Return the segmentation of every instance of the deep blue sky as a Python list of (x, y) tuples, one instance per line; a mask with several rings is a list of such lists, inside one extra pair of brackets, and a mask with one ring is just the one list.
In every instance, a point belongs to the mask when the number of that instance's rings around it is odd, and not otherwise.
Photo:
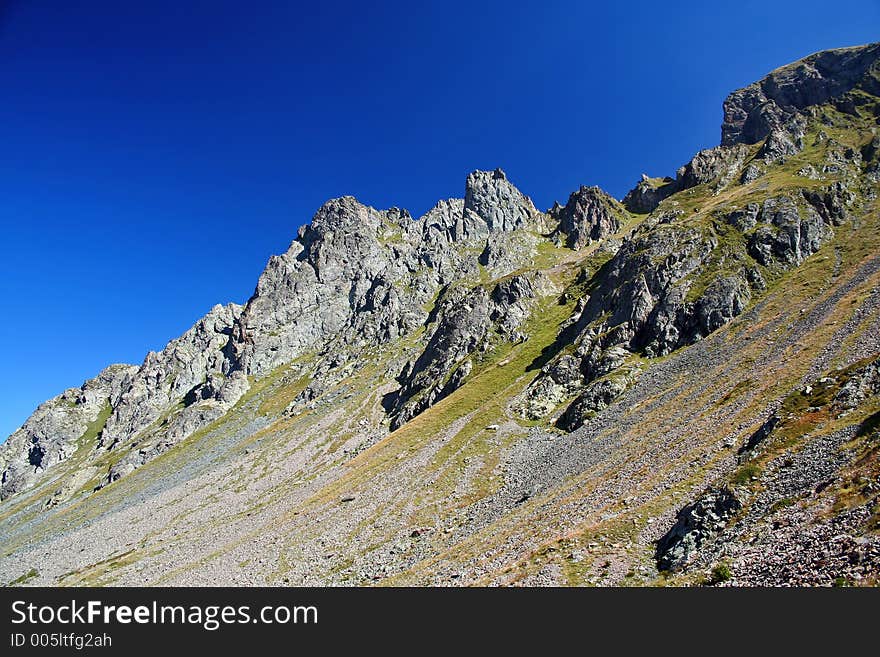
[(880, 38), (880, 3), (875, 1), (693, 2), (689, 3), (487, 2), (327, 2), (156, 1), (0, 1), (0, 292), (3, 301), (0, 415), (0, 440), (20, 425), (38, 403), (92, 376), (110, 362), (141, 362), (145, 354), (183, 332), (215, 303), (247, 300), (270, 253), (280, 253), (325, 199), (349, 193), (376, 207), (402, 206), (418, 216), (438, 199), (461, 195), (468, 171), (499, 166), (543, 209), (582, 184), (598, 184), (619, 198), (642, 173), (671, 174), (697, 150), (718, 144), (723, 96), (773, 68), (820, 49), (871, 42)]

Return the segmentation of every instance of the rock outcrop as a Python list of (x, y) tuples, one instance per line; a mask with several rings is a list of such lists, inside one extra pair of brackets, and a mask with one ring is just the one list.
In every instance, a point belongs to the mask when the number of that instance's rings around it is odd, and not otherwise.
[[(865, 46), (824, 51), (775, 70), (761, 80), (730, 94), (723, 104), (722, 140), (719, 146), (701, 151), (687, 164), (678, 169), (676, 178), (651, 179), (644, 175), (638, 184), (626, 194), (622, 202), (630, 212), (645, 213), (653, 211), (666, 198), (677, 192), (710, 182), (716, 191), (736, 180), (746, 184), (763, 175), (766, 164), (782, 162), (788, 157), (802, 151), (805, 146), (807, 122), (813, 108), (829, 103), (844, 112), (854, 113), (856, 107), (869, 102), (871, 97), (856, 93), (861, 90), (875, 96), (880, 89), (880, 43)], [(749, 146), (763, 142), (756, 153), (756, 159), (749, 161), (752, 151)]]
[(72, 456), (83, 442), (85, 448), (94, 448), (94, 443), (113, 405), (117, 403), (137, 371), (137, 367), (125, 365), (111, 365), (94, 378), (87, 381), (79, 388), (72, 388), (39, 406), (22, 427), (12, 434), (0, 449), (0, 499), (4, 499), (29, 487), (52, 467)]
[[(484, 223), (487, 232), (509, 232), (525, 226), (537, 211), (529, 198), (524, 195), (508, 181), (505, 173), (500, 168), (492, 172), (476, 171), (470, 174), (467, 179), (464, 203), (465, 221), (470, 214), (480, 219), (475, 224)], [(461, 236), (466, 239), (471, 235), (465, 231)]]
[(490, 288), (479, 285), (470, 289), (455, 287), (446, 291), (438, 301), (435, 320), (425, 349), (415, 360), (407, 363), (398, 378), (401, 388), (386, 400), (386, 406), (391, 416), (391, 428), (395, 429), (448, 395), (462, 385), (474, 369), (475, 362), (500, 341), (520, 342), (528, 338), (519, 329), (528, 316), (535, 301), (545, 294), (550, 285), (541, 274), (511, 276)]
[[(226, 306), (217, 305), (182, 336), (172, 341), (160, 352), (150, 352), (112, 406), (112, 411), (99, 437), (98, 447), (110, 450), (115, 449), (164, 416), (171, 406), (187, 397), (205, 392), (204, 385), (210, 377), (221, 373), (225, 362), (225, 348), (229, 341), (234, 323), (242, 309), (234, 303)], [(214, 392), (217, 400), (225, 398), (234, 402), (235, 395), (221, 387)], [(199, 393), (194, 390), (200, 387), (204, 389)]]
[(652, 179), (643, 174), (636, 186), (626, 194), (622, 202), (629, 211), (642, 214), (654, 211), (663, 200), (678, 192), (704, 184), (710, 185), (714, 192), (718, 192), (736, 179), (750, 154), (750, 149), (741, 143), (727, 146), (720, 146), (700, 151), (687, 163), (678, 169), (675, 178)]
[(659, 570), (675, 571), (684, 567), (695, 552), (704, 544), (724, 529), (731, 517), (742, 508), (742, 503), (732, 489), (725, 487), (717, 489), (710, 489), (696, 501), (682, 508), (677, 515), (676, 523), (657, 543), (655, 556)]
[(597, 380), (589, 384), (567, 407), (556, 423), (557, 427), (566, 431), (571, 432), (581, 427), (591, 417), (614, 402), (630, 385), (633, 377), (631, 372)]
[(760, 265), (769, 266), (776, 263), (788, 266), (801, 264), (804, 259), (818, 250), (833, 234), (830, 224), (825, 221), (813, 207), (803, 202), (799, 205), (790, 196), (768, 198), (763, 204), (760, 213), (756, 218), (757, 227), (749, 238), (748, 247), (749, 253)]
[(725, 145), (703, 150), (697, 153), (691, 161), (684, 165), (678, 170), (675, 184), (678, 190), (688, 189), (703, 184), (713, 183), (716, 189), (724, 187), (734, 180), (739, 172), (750, 153), (750, 149), (742, 144), (734, 144), (729, 146)]
[[(574, 328), (573, 352), (564, 356), (565, 366), (556, 361), (548, 363), (528, 390), (520, 407), (524, 416), (533, 417), (549, 413), (556, 403), (578, 392), (579, 388), (619, 369), (636, 352), (655, 358), (698, 340), (719, 328), (743, 311), (751, 299), (750, 275), (746, 261), (730, 271), (716, 271), (714, 265), (720, 259), (734, 260), (743, 256), (740, 250), (721, 243), (715, 230), (672, 223), (646, 222), (631, 240), (625, 242), (593, 282), (594, 289), (583, 300), (583, 309)], [(587, 391), (560, 423), (564, 427), (576, 427), (589, 409), (597, 410), (596, 401), (608, 404), (613, 390), (617, 395), (625, 386), (626, 376), (604, 384), (600, 390)]]
[[(515, 188), (500, 169), (490, 172), (477, 171), (468, 175), (464, 199), (443, 201), (417, 221), (398, 208), (379, 212), (349, 197), (328, 201), (301, 231), (287, 252), (270, 260), (233, 331), (227, 372), (239, 368), (248, 374), (261, 375), (342, 333), (350, 335), (353, 347), (386, 342), (416, 329), (427, 318), (423, 308), (445, 284), (477, 274), (477, 262), (472, 249), (487, 251), (486, 241), (499, 242), (498, 235), (524, 227), (536, 212), (530, 200)], [(532, 249), (508, 246), (490, 248), (484, 260), (491, 268), (508, 269), (524, 265), (532, 256)]]
[(568, 247), (578, 250), (591, 243), (602, 240), (619, 231), (625, 219), (625, 212), (619, 203), (599, 188), (584, 186), (571, 194), (565, 206), (556, 206), (549, 213), (558, 224), (555, 234), (560, 236)]
[(678, 189), (675, 179), (668, 177), (657, 180), (653, 180), (643, 173), (636, 186), (625, 195), (622, 201), (623, 205), (631, 212), (639, 214), (646, 214), (657, 208), (661, 201), (675, 193)]
[[(741, 314), (749, 304), (754, 292), (766, 289), (765, 272), (780, 272), (799, 265), (834, 236), (833, 226), (847, 220), (854, 197), (844, 184), (838, 182), (826, 189), (803, 189), (787, 195), (775, 196), (718, 215), (718, 221), (689, 220), (680, 212), (658, 210), (648, 217), (590, 282), (591, 292), (583, 298), (575, 328), (574, 351), (546, 364), (517, 407), (521, 416), (532, 419), (548, 416), (564, 401), (570, 405), (557, 422), (560, 427), (571, 431), (627, 388), (632, 373), (621, 371), (595, 387), (590, 384), (622, 367), (633, 354), (660, 357), (703, 338)], [(718, 176), (720, 171), (732, 179), (736, 172), (710, 164), (680, 171), (680, 180), (702, 180), (701, 175)]]
[(724, 118), (721, 129), (721, 146), (731, 146), (735, 144), (753, 144), (775, 134), (779, 136), (789, 132), (788, 123), (807, 108), (830, 102), (844, 108), (853, 100), (846, 95), (857, 87), (876, 95), (880, 94), (880, 69), (877, 62), (880, 57), (880, 43), (866, 46), (839, 49), (820, 52), (775, 70), (759, 81), (731, 93), (723, 103)]
[(870, 397), (880, 393), (880, 359), (876, 359), (851, 372), (834, 399), (835, 406), (840, 409), (852, 409), (857, 407)]

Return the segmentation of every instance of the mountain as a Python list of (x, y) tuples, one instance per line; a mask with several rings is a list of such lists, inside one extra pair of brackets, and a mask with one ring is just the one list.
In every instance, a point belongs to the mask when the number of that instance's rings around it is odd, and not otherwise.
[(0, 447), (0, 583), (54, 585), (99, 584), (697, 585), (875, 585), (880, 571), (880, 213), (880, 44), (820, 52), (775, 71), (725, 99), (720, 146), (699, 152), (672, 177), (643, 177), (621, 201), (585, 185), (543, 213), (499, 169), (469, 174), (462, 198), (443, 200), (418, 220), (399, 207), (378, 211), (348, 196), (326, 202), (283, 254), (270, 259), (246, 305), (217, 305), (191, 329), (139, 365), (113, 365), (93, 379), (46, 402)]

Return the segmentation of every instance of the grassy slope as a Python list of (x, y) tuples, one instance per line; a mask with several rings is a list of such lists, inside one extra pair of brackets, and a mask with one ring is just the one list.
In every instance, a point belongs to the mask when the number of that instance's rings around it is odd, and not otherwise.
[[(821, 251), (801, 268), (782, 278), (763, 300), (755, 317), (743, 317), (712, 336), (711, 340), (737, 345), (730, 360), (695, 379), (683, 380), (672, 397), (652, 407), (650, 402), (629, 411), (639, 419), (620, 441), (626, 446), (613, 466), (589, 470), (571, 480), (566, 486), (535, 500), (443, 554), (417, 566), (411, 573), (394, 580), (401, 583), (424, 581), (440, 560), (464, 564), (514, 536), (523, 542), (538, 527), (543, 545), (523, 551), (517, 560), (496, 566), (482, 581), (518, 582), (553, 563), (559, 566), (569, 584), (581, 584), (590, 579), (600, 580), (618, 562), (624, 562), (626, 574), (650, 565), (652, 546), (639, 538), (649, 527), (648, 521), (675, 510), (702, 488), (714, 470), (731, 470), (730, 452), (718, 449), (719, 436), (736, 436), (738, 444), (758, 428), (754, 419), (770, 400), (786, 398), (790, 390), (799, 386), (814, 360), (820, 355), (836, 325), (859, 308), (856, 301), (880, 282), (878, 276), (862, 281), (855, 290), (838, 299), (814, 330), (768, 358), (768, 341), (784, 343), (794, 321), (785, 321), (801, 316), (800, 309), (815, 306), (835, 292), (833, 285), (817, 290), (817, 281), (830, 281), (833, 259)], [(842, 269), (852, 271), (857, 264), (874, 256), (880, 248), (880, 223), (874, 210), (863, 230), (841, 235), (835, 243), (843, 259)], [(624, 506), (622, 494), (609, 505), (596, 508), (590, 500), (591, 493), (611, 481), (638, 499), (641, 492), (649, 492), (636, 505)], [(662, 463), (674, 450), (665, 441), (674, 436), (684, 420), (692, 441), (678, 459)], [(653, 462), (662, 469), (642, 466), (642, 456), (654, 450), (660, 458)], [(863, 420), (860, 413), (849, 419), (854, 423)], [(620, 516), (603, 521), (602, 516), (613, 514)], [(711, 388), (704, 385), (706, 379), (713, 380)]]

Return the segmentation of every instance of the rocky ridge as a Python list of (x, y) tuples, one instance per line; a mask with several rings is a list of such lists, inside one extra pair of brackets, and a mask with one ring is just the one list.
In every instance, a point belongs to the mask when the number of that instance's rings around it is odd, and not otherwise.
[[(285, 254), (271, 257), (248, 304), (217, 306), (195, 326), (158, 353), (151, 352), (137, 371), (130, 370), (122, 388), (110, 401), (110, 414), (99, 431), (95, 451), (126, 450), (107, 471), (103, 484), (113, 482), (224, 415), (249, 390), (248, 376), (258, 377), (310, 351), (318, 351), (340, 338), (350, 350), (386, 343), (414, 332), (428, 320), (427, 304), (451, 283), (477, 276), (482, 259), (496, 275), (504, 275), (530, 261), (529, 235), (499, 250), (498, 234), (525, 229), (540, 219), (531, 201), (511, 184), (500, 169), (491, 172), (475, 171), (467, 177), (465, 199), (442, 201), (417, 221), (400, 208), (378, 211), (348, 197), (328, 201), (302, 229)], [(38, 411), (4, 446), (3, 498), (20, 490), (57, 459), (55, 443), (69, 442), (83, 434), (83, 422), (56, 438), (58, 418)], [(512, 306), (501, 311), (508, 318), (500, 324), (511, 330), (512, 317), (523, 312)], [(50, 454), (35, 465), (30, 454), (42, 451)], [(421, 396), (421, 411), (438, 395)], [(98, 411), (90, 406), (87, 421), (94, 421)], [(101, 373), (96, 381), (108, 378), (115, 366)], [(503, 301), (510, 294), (500, 289), (496, 293)]]
[[(591, 445), (612, 428), (605, 419), (655, 401), (638, 391), (651, 387), (659, 363), (735, 325), (800, 268), (831, 257), (836, 277), (855, 234), (870, 227), (877, 197), (880, 45), (814, 54), (730, 95), (725, 102), (721, 146), (701, 151), (672, 178), (644, 178), (620, 203), (595, 187), (580, 187), (566, 201), (543, 213), (498, 170), (470, 173), (463, 198), (445, 200), (417, 220), (401, 209), (376, 210), (349, 196), (325, 202), (283, 255), (271, 257), (246, 305), (216, 306), (191, 329), (137, 366), (111, 366), (94, 379), (43, 404), (0, 449), (1, 495), (11, 520), (27, 512), (31, 493), (48, 522), (71, 498), (87, 504), (92, 494), (115, 495), (137, 470), (158, 471), (159, 455), (197, 454), (187, 445), (217, 442), (231, 447), (211, 458), (253, 459), (251, 443), (275, 436), (262, 476), (281, 476), (276, 461), (296, 471), (297, 490), (349, 480), (335, 469), (350, 461), (353, 469), (407, 437), (407, 450), (381, 464), (396, 463), (424, 439), (438, 452), (414, 457), (407, 481), (416, 482), (424, 471), (426, 489), (410, 512), (428, 524), (431, 503), (462, 510), (454, 526), (408, 530), (410, 539), (435, 534), (444, 541), (462, 539), (563, 485), (540, 473), (602, 462)], [(774, 411), (744, 441), (735, 472), (724, 471), (677, 513), (655, 547), (653, 566), (685, 576), (732, 554), (754, 515), (763, 518), (780, 495), (757, 499), (736, 479), (793, 421)], [(862, 422), (878, 395), (876, 359), (845, 380), (832, 373), (838, 396), (789, 413), (800, 418), (831, 408), (839, 422)], [(785, 488), (784, 459), (803, 464), (806, 480), (851, 466), (850, 457), (832, 457), (828, 447), (853, 439), (858, 428), (830, 426), (802, 456), (767, 454), (769, 485)], [(417, 564), (399, 555), (437, 543), (399, 538), (363, 559), (387, 575), (386, 563)], [(592, 455), (541, 467), (532, 459), (572, 458), (539, 446), (565, 435)], [(358, 494), (344, 492), (339, 496), (363, 528), (372, 511), (360, 507)], [(851, 532), (872, 518), (865, 505), (852, 507), (847, 526)], [(871, 578), (871, 542), (854, 575)], [(760, 583), (764, 575), (735, 562), (745, 583)], [(508, 444), (522, 460), (502, 466)], [(432, 474), (431, 467), (450, 459), (454, 468)], [(814, 380), (804, 398), (828, 387)], [(298, 435), (325, 437), (297, 444)], [(419, 434), (407, 430), (420, 417)], [(852, 338), (866, 350), (868, 337)], [(258, 486), (253, 478), (234, 488)], [(320, 511), (324, 523), (337, 512)]]

